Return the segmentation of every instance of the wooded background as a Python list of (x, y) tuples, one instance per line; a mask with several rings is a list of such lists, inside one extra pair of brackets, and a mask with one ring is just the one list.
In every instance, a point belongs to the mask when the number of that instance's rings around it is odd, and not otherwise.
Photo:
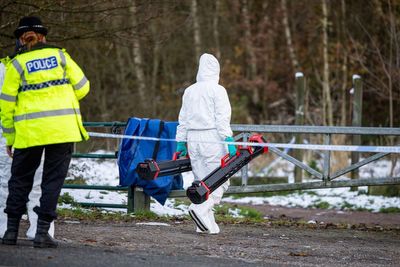
[(48, 42), (65, 48), (83, 69), (91, 84), (91, 92), (80, 104), (85, 121), (124, 121), (133, 116), (177, 121), (183, 90), (195, 81), (199, 56), (205, 52), (212, 53), (221, 61), (221, 84), (227, 89), (233, 110), (232, 123), (250, 124), (294, 124), (295, 108), (295, 72), (303, 72), (306, 78), (307, 87), (305, 101), (305, 125), (331, 125), (342, 126), (351, 125), (351, 91), (353, 74), (359, 74), (363, 81), (363, 126), (400, 127), (400, 89), (399, 85), (400, 47), (400, 0), (381, 1), (377, 0), (321, 0), (299, 1), (281, 0), (267, 1), (245, 0), (221, 0), (151, 1), (147, 0), (79, 1), (54, 0), (16, 1), (0, 0), (0, 58), (13, 53), (15, 41), (13, 32), (22, 16), (38, 15), (49, 29)]

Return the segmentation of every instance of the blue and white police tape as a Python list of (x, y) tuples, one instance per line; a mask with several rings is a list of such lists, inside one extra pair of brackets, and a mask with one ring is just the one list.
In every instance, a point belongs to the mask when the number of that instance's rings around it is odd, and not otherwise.
[[(391, 153), (400, 153), (400, 146), (366, 146), (344, 145), (328, 145), (306, 144), (296, 144), (274, 143), (265, 143), (243, 142), (237, 142), (215, 141), (203, 141), (191, 140), (191, 142), (196, 143), (210, 143), (219, 144), (247, 146), (267, 147), (284, 148), (288, 148), (308, 150), (320, 150), (339, 151), (358, 152)], [(152, 141), (157, 141), (176, 142), (176, 139), (159, 138), (153, 137), (138, 136), (134, 136), (115, 134), (100, 133), (92, 132), (88, 132), (89, 136), (96, 137), (109, 138), (126, 139), (130, 139)]]

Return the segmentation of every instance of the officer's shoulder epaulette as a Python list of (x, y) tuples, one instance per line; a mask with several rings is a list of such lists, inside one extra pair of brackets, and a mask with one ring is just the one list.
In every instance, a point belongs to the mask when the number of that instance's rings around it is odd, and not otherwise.
[(7, 64), (11, 59), (8, 55), (7, 57), (1, 58), (0, 57), (0, 62), (4, 64), (4, 65), (8, 65)]

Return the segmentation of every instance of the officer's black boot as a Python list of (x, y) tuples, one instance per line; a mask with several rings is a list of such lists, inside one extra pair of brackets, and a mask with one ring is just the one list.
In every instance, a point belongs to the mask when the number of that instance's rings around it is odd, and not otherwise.
[(58, 244), (57, 244), (56, 240), (51, 237), (48, 233), (50, 226), (51, 222), (46, 221), (39, 219), (38, 220), (37, 227), (37, 231), (34, 240), (34, 247), (37, 248), (56, 248)]
[(17, 241), (19, 226), (20, 222), (20, 218), (12, 218), (8, 217), (7, 224), (7, 229), (2, 239), (2, 244), (11, 245), (16, 245)]

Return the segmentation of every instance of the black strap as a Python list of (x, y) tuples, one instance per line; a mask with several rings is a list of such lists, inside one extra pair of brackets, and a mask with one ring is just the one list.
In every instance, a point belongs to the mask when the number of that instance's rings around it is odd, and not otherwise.
[[(156, 161), (157, 159), (157, 155), (159, 150), (160, 142), (161, 141), (157, 140), (155, 145), (154, 148), (153, 152), (152, 159)], [(161, 138), (160, 137), (164, 128), (164, 121), (160, 121), (158, 135), (157, 133), (157, 138)]]

